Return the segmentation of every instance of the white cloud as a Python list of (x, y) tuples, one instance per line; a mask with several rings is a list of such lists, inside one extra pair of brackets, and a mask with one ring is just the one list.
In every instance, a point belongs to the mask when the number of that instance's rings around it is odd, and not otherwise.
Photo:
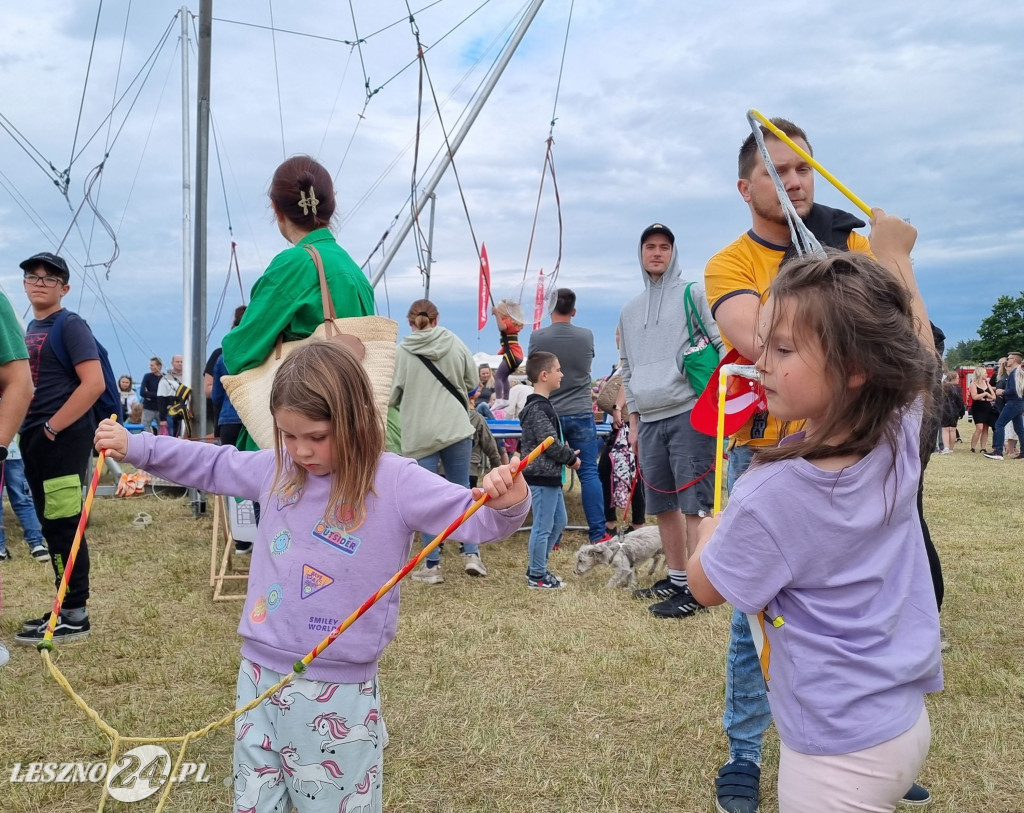
[[(921, 233), (915, 257), (935, 317), (953, 341), (971, 334), (999, 294), (1017, 292), (1024, 227), (1017, 178), (1024, 126), (1018, 77), (1024, 74), (1024, 11), (1010, 4), (968, 8), (948, 0), (932, 3), (926, 16), (904, 4), (865, 8), (836, 3), (628, 3), (599, 0), (576, 5), (554, 131), (554, 153), (565, 228), (561, 281), (581, 291), (581, 313), (599, 338), (598, 371), (610, 366), (617, 309), (640, 288), (635, 249), (640, 230), (660, 219), (675, 229), (686, 273), (698, 277), (708, 257), (750, 225), (735, 189), (735, 161), (748, 107), (791, 118), (807, 128), (819, 159), (864, 199), (910, 217)], [(276, 38), (286, 152), (316, 152), (333, 173), (352, 144), (338, 183), (339, 211), (347, 217), (338, 239), (361, 263), (396, 215), (405, 218), (412, 150), (387, 169), (415, 135), (416, 66), (394, 79), (365, 105), (360, 54), (341, 44), (280, 33)], [(180, 96), (176, 22), (171, 37), (106, 165), (99, 208), (118, 229), (121, 257), (102, 289), (132, 321), (140, 340), (121, 330), (128, 365), (138, 374), (152, 352), (168, 355), (181, 345)], [(548, 0), (456, 159), (477, 237), (488, 244), (498, 292), (521, 287), (569, 4)], [(265, 189), (282, 152), (277, 84), (270, 32), (218, 21), (213, 28), (213, 105), (235, 238), (246, 290), (283, 244), (267, 212)], [(70, 153), (95, 20), (94, 6), (8, 9), (0, 39), (1, 112), (62, 170)], [(438, 190), (432, 293), (447, 324), (486, 351), (497, 341), (492, 328), (475, 338), (476, 259), (457, 188), (450, 173)], [(495, 0), (427, 54), (438, 95), (447, 96), (475, 59), (522, 8), (520, 0)], [(360, 36), (402, 20), (361, 47), (371, 88), (379, 87), (415, 55), (403, 2), (356, 4)], [(91, 135), (110, 107), (128, 5), (107, 0), (103, 10), (78, 143)], [(71, 222), (69, 206), (11, 139), (0, 133), (0, 168), (59, 238)], [(49, 244), (15, 202), (1, 192), (0, 279), (21, 310), (18, 260)], [(178, 3), (133, 4), (118, 86), (135, 74), (176, 11)], [(274, 3), (277, 27), (353, 39), (349, 10), (336, 3)], [(209, 286), (211, 309), (224, 283), (231, 245), (216, 158), (210, 162)], [(546, 181), (524, 297), (529, 311), (537, 268), (552, 269), (557, 252), (557, 225), (550, 179)], [(422, 290), (410, 240), (387, 276), (392, 314), (400, 317)], [(432, 43), (477, 5), (471, 0), (448, 0), (416, 16), (424, 43)], [(217, 17), (267, 25), (269, 9), (236, 0), (218, 0)], [(78, 206), (84, 174), (102, 158), (105, 127), (72, 170), (71, 202)], [(443, 110), (450, 130), (482, 75), (478, 69)], [(423, 129), (420, 151), (421, 178), (441, 143), (436, 121)], [(109, 241), (84, 217), (81, 226), (94, 263), (106, 258)], [(86, 296), (81, 306), (109, 347), (116, 345), (102, 308)], [(828, 205), (852, 206), (820, 178), (817, 197)], [(83, 242), (73, 233), (67, 247), (78, 264), (87, 258)], [(426, 90), (424, 118), (433, 110)], [(232, 281), (227, 304), (239, 296)]]

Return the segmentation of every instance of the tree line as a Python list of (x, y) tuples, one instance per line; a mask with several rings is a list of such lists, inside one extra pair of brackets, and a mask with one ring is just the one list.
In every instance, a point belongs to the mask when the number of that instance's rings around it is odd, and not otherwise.
[(1024, 291), (1017, 297), (1001, 296), (993, 306), (992, 313), (981, 322), (978, 331), (978, 338), (962, 340), (948, 350), (946, 354), (946, 363), (949, 368), (954, 369), (959, 366), (977, 364), (998, 359), (1011, 350), (1024, 350)]

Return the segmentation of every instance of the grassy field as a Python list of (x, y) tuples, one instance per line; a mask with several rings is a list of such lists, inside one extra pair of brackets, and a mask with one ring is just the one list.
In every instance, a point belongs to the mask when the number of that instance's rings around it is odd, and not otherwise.
[[(720, 723), (730, 610), (726, 607), (682, 621), (656, 620), (628, 592), (606, 590), (607, 570), (576, 578), (570, 571), (582, 535), (570, 533), (550, 565), (570, 586), (553, 594), (528, 591), (523, 583), (526, 533), (483, 551), (491, 577), (475, 581), (459, 573), (452, 550), (444, 555), (448, 580), (441, 586), (405, 584), (399, 634), (380, 665), (390, 743), (386, 754), (385, 809), (389, 811), (579, 811), (713, 811), (713, 776), (728, 750)], [(212, 603), (208, 577), (211, 517), (193, 520), (187, 502), (146, 498), (98, 500), (89, 533), (93, 556), (92, 636), (56, 649), (54, 660), (90, 706), (125, 735), (171, 736), (204, 726), (232, 708), (239, 651), (236, 629), (241, 602)], [(934, 742), (921, 779), (936, 797), (929, 810), (974, 813), (1024, 811), (1024, 628), (1019, 617), (1024, 604), (1020, 496), (1024, 489), (1024, 461), (990, 461), (959, 446), (955, 454), (934, 457), (927, 474), (926, 512), (945, 567), (947, 594), (942, 620), (952, 646), (945, 654), (946, 691), (928, 699)], [(0, 672), (0, 809), (5, 813), (96, 810), (100, 794), (96, 785), (9, 783), (14, 763), (106, 761), (110, 744), (45, 671), (35, 650), (13, 644), (20, 622), (53, 602), (49, 568), (30, 560), (13, 516), (7, 512), (8, 545), (17, 558), (3, 565), (1, 636), (13, 658)], [(232, 731), (229, 726), (190, 746), (186, 760), (206, 763), (211, 782), (175, 788), (168, 811), (230, 811)], [(777, 739), (772, 729), (767, 740), (762, 812), (774, 813)], [(140, 812), (156, 807), (152, 799), (135, 803), (108, 802), (106, 810)], [(151, 513), (155, 522), (144, 532), (130, 527), (137, 510)], [(570, 495), (570, 515), (579, 518), (578, 497)]]

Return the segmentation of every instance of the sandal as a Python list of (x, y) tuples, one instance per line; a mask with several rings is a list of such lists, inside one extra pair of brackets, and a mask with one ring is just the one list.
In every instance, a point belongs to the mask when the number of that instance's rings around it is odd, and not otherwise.
[(152, 517), (147, 513), (143, 512), (139, 512), (132, 521), (132, 527), (138, 530), (145, 530), (152, 522)]

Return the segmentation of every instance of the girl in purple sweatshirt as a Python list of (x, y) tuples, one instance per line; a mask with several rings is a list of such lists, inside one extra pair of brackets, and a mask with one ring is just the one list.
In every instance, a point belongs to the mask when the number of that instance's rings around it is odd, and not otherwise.
[[(96, 431), (96, 448), (175, 483), (260, 502), (263, 510), (253, 549), (248, 592), (239, 630), (243, 639), (236, 707), (245, 705), (282, 678), (335, 627), (403, 566), (410, 555), (415, 530), (434, 537), (486, 492), (492, 499), (461, 526), (452, 539), (479, 543), (505, 539), (520, 527), (530, 507), (529, 491), (522, 478), (512, 478), (510, 465), (493, 469), (473, 491), (449, 483), (407, 459), (384, 452), (384, 429), (375, 406), (371, 385), (358, 360), (337, 342), (315, 342), (291, 353), (276, 373), (270, 401), (277, 431), (275, 449), (250, 452), (146, 434), (130, 435), (117, 422), (103, 421)], [(235, 769), (235, 809), (263, 811), (296, 808), (301, 812), (345, 808), (381, 810), (382, 751), (377, 664), (384, 649), (396, 633), (400, 585), (383, 597), (301, 676), (236, 720)]]

